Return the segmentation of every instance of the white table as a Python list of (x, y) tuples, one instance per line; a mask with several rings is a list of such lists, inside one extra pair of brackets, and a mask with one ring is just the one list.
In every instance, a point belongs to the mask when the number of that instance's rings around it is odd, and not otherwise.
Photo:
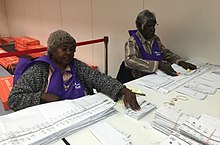
[[(130, 138), (133, 145), (158, 145), (162, 141), (168, 137), (160, 132), (154, 129), (145, 129), (143, 124), (151, 123), (153, 120), (155, 110), (151, 112), (138, 121), (123, 114), (124, 106), (122, 102), (118, 102), (115, 107), (118, 112), (115, 114), (103, 120), (103, 122), (107, 122), (113, 126), (129, 134), (130, 134)], [(188, 101), (184, 101), (178, 100), (175, 106), (183, 109), (189, 112), (197, 114), (202, 114), (204, 113), (213, 115), (220, 116), (220, 91), (218, 90), (213, 96), (209, 95), (205, 100), (201, 101), (196, 100), (188, 97)], [(161, 93), (155, 91), (135, 84), (132, 82), (128, 82), (126, 86), (133, 89), (137, 89), (143, 91), (147, 96), (141, 96), (151, 103), (155, 104), (159, 107), (165, 102), (170, 101), (174, 96), (181, 95), (174, 91), (172, 91), (165, 95)], [(102, 145), (89, 130), (94, 127), (94, 124), (82, 129), (66, 138), (66, 139), (70, 144), (85, 145)], [(54, 145), (62, 144), (60, 140)]]

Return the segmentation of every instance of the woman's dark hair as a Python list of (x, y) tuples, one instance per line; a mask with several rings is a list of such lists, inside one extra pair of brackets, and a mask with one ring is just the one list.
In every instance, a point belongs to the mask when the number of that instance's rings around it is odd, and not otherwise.
[(136, 26), (138, 30), (143, 30), (143, 28), (147, 23), (149, 21), (155, 21), (155, 23), (157, 23), (156, 18), (154, 14), (155, 13), (153, 13), (150, 11), (146, 9), (146, 10), (143, 11), (139, 13), (136, 19)]

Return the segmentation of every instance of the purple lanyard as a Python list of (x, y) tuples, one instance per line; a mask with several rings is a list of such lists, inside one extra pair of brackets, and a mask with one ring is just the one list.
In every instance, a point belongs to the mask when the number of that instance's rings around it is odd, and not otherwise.
[[(72, 77), (65, 82), (63, 82), (62, 74), (61, 73), (59, 68), (46, 56), (41, 56), (41, 57), (33, 61), (30, 61), (26, 59), (20, 59), (18, 65), (16, 69), (14, 78), (14, 82), (16, 82), (19, 77), (31, 66), (36, 62), (40, 62), (41, 61), (45, 62), (49, 64), (54, 68), (54, 72), (52, 73), (48, 87), (47, 93), (50, 93), (55, 94), (61, 98), (59, 99), (73, 99), (81, 97), (85, 95), (84, 89), (81, 83), (78, 79), (75, 73), (75, 68), (73, 63), (70, 63), (70, 67), (71, 69), (70, 73), (72, 74)], [(65, 86), (68, 86), (68, 88), (63, 87)]]
[(161, 61), (162, 59), (162, 55), (158, 44), (156, 40), (156, 38), (154, 41), (152, 47), (152, 54), (147, 53), (144, 48), (140, 40), (136, 34), (137, 30), (129, 30), (129, 34), (134, 38), (137, 44), (140, 49), (142, 57), (145, 60), (150, 60)]

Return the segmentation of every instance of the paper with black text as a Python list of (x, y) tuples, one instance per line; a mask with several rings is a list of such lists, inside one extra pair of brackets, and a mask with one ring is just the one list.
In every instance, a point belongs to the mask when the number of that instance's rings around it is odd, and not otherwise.
[(104, 123), (100, 123), (95, 127), (90, 130), (93, 135), (104, 145), (129, 145), (131, 143), (129, 139), (117, 130), (114, 128), (109, 124), (105, 122)]

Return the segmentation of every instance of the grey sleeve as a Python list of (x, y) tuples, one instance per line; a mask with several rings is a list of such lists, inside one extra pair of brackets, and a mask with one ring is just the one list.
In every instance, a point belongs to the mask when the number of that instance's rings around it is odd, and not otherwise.
[(125, 86), (118, 81), (114, 78), (112, 78), (112, 77), (100, 72), (101, 71), (95, 70), (91, 68), (85, 64), (77, 60), (78, 61), (75, 61), (76, 72), (78, 77), (82, 82), (84, 86), (95, 89), (99, 92), (101, 92), (109, 96), (110, 98), (115, 99), (120, 90)]
[(42, 94), (45, 90), (46, 85), (48, 80), (47, 81), (48, 75), (48, 64), (40, 62), (38, 62), (36, 63), (23, 73), (17, 81), (17, 82), (13, 87), (10, 93), (8, 100), (8, 104), (10, 108), (11, 109), (15, 111), (19, 110), (32, 106), (40, 104), (40, 99), (42, 95)]

